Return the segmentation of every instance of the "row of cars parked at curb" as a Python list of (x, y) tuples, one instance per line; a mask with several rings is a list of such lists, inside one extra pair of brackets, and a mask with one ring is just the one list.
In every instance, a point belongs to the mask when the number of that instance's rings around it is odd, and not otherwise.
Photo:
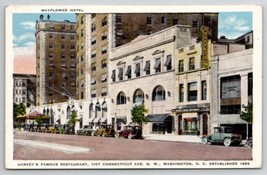
[(124, 126), (123, 130), (119, 131), (115, 131), (112, 125), (104, 124), (100, 125), (99, 126), (97, 129), (90, 125), (86, 125), (81, 129), (77, 131), (78, 136), (79, 135), (93, 136), (97, 136), (108, 137), (106, 136), (118, 138), (121, 137), (131, 139), (142, 139), (142, 130), (140, 126), (132, 125)]
[(70, 124), (57, 124), (53, 125), (43, 124), (39, 125), (33, 124), (28, 124), (23, 127), (24, 131), (35, 132), (49, 133), (62, 134), (74, 134), (88, 136), (94, 136), (111, 137), (120, 138), (120, 137), (124, 138), (133, 139), (142, 139), (142, 130), (140, 126), (132, 125), (130, 125), (124, 126), (123, 130), (119, 131), (115, 131), (112, 125), (104, 124), (99, 125), (96, 129), (91, 125), (86, 125), (81, 129), (77, 130), (75, 134), (74, 126)]

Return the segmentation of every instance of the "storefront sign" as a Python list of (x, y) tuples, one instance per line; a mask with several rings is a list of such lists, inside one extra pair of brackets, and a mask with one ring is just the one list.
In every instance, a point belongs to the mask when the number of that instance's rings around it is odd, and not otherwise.
[(202, 67), (204, 68), (208, 68), (209, 66), (209, 59), (208, 52), (209, 54), (208, 48), (209, 50), (208, 45), (208, 39), (209, 27), (207, 26), (203, 26), (205, 25), (201, 26), (202, 47)]

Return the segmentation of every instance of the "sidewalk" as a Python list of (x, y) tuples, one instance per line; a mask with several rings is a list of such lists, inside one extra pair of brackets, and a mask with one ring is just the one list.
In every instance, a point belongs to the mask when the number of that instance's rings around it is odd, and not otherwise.
[(148, 135), (144, 135), (144, 139), (147, 140), (156, 140), (169, 141), (186, 142), (197, 143), (201, 143), (201, 136), (187, 135), (182, 135), (166, 134), (150, 134)]

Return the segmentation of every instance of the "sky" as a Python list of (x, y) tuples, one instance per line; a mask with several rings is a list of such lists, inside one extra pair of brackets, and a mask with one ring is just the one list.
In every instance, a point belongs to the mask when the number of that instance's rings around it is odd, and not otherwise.
[[(229, 39), (233, 39), (252, 30), (252, 12), (220, 12), (218, 20), (219, 20), (218, 29), (219, 29), (218, 33), (218, 37), (223, 36)], [(39, 18), (40, 14), (36, 13), (18, 13), (13, 15), (13, 47), (28, 47), (35, 46), (35, 26), (36, 22)], [(62, 13), (58, 14), (54, 13), (50, 13), (50, 20), (60, 20), (58, 21), (68, 20), (72, 22), (76, 22), (76, 17), (74, 13)], [(45, 20), (48, 14), (43, 14)]]

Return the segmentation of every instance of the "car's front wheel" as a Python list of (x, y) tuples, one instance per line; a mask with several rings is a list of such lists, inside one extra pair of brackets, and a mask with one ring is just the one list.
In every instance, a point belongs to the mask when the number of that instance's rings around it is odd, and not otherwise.
[(224, 143), (225, 146), (230, 146), (231, 144), (231, 139), (229, 138), (225, 138), (223, 143)]
[(208, 144), (208, 138), (207, 137), (203, 137), (202, 140), (202, 144)]

